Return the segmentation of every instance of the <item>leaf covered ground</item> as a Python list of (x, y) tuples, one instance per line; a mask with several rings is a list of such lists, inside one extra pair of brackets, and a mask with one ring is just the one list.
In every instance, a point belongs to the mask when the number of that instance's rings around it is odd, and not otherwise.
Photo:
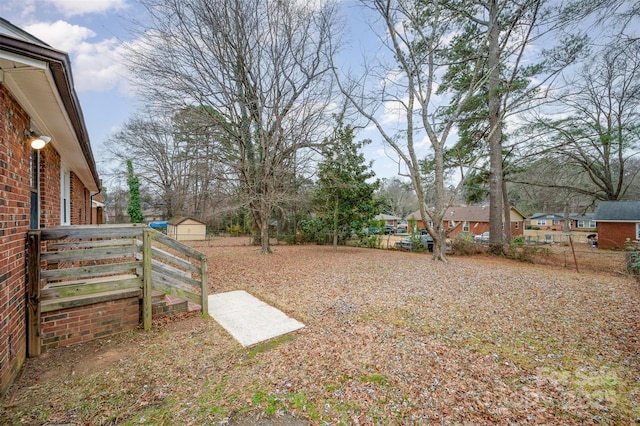
[(633, 278), (616, 273), (582, 272), (487, 257), (452, 257), (448, 263), (432, 262), (427, 254), (340, 247), (336, 254), (327, 246), (275, 246), (273, 255), (264, 256), (253, 246), (233, 244), (247, 240), (223, 239), (196, 247), (209, 255), (210, 293), (243, 289), (306, 324), (305, 329), (250, 348), (242, 348), (216, 322), (193, 313), (155, 322), (151, 332), (136, 331), (80, 345), (53, 350), (36, 359), (30, 359), (14, 387), (1, 401), (0, 412), (9, 424), (256, 424), (467, 424), (633, 424), (640, 421), (640, 288)]

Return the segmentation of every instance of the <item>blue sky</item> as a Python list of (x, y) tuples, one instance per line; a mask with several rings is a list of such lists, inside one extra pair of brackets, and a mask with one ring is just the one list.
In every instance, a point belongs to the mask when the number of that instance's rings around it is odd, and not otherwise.
[(126, 69), (117, 59), (122, 43), (129, 38), (126, 28), (128, 17), (136, 13), (136, 8), (131, 1), (123, 0), (5, 0), (0, 3), (0, 16), (59, 50), (69, 53), (72, 64), (72, 70), (75, 88), (79, 98), (97, 163), (103, 157), (103, 147), (111, 132), (118, 129), (134, 111), (136, 101), (126, 81)]
[[(2, 0), (0, 4), (0, 16), (58, 49), (67, 52), (70, 56), (76, 91), (79, 98), (95, 156), (99, 169), (107, 157), (104, 147), (110, 135), (119, 129), (136, 110), (139, 101), (135, 97), (135, 92), (128, 82), (126, 66), (118, 59), (124, 43), (133, 41), (133, 36), (128, 30), (132, 19), (141, 19), (144, 10), (133, 0)], [(371, 34), (364, 20), (363, 9), (357, 5), (357, 0), (341, 0), (346, 24), (346, 41), (342, 57), (352, 59), (356, 65), (366, 51), (375, 51), (380, 49), (375, 35)], [(366, 146), (365, 153), (368, 160), (374, 161), (374, 169), (378, 177), (391, 177), (396, 175), (398, 168), (386, 155), (391, 151), (382, 147), (377, 131), (366, 131), (357, 137), (372, 139), (373, 143)]]

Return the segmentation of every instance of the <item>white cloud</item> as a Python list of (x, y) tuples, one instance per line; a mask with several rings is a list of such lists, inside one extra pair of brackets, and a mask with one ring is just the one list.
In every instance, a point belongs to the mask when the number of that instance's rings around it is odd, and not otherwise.
[(76, 51), (77, 53), (74, 60), (75, 68), (78, 74), (80, 74), (74, 77), (78, 90), (107, 91), (125, 84), (126, 80), (127, 69), (122, 63), (121, 55), (123, 48), (120, 42), (116, 38), (107, 39), (95, 44), (81, 43)]
[(104, 13), (110, 11), (120, 10), (128, 7), (126, 0), (44, 0), (48, 3), (52, 5), (67, 17), (93, 13)]
[(88, 28), (81, 26), (71, 24), (61, 20), (52, 23), (42, 22), (29, 25), (24, 28), (27, 32), (46, 42), (54, 48), (66, 52), (72, 52), (83, 40), (96, 36), (95, 32)]
[(406, 123), (406, 112), (407, 114), (406, 104), (408, 101), (408, 97), (401, 100), (396, 100), (384, 102), (384, 110), (383, 110), (381, 123), (384, 125), (392, 125), (401, 126)]
[(122, 85), (127, 71), (122, 64), (121, 53), (124, 48), (121, 42), (114, 38), (105, 39), (94, 43), (88, 41), (96, 36), (95, 32), (88, 28), (59, 20), (53, 23), (39, 23), (27, 26), (25, 30), (49, 44), (54, 48), (69, 53), (72, 62), (75, 85), (78, 91), (107, 91)]

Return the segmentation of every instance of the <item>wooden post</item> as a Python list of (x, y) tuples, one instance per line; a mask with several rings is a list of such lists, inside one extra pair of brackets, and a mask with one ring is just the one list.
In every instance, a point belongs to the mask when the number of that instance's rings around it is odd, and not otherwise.
[(202, 315), (208, 315), (208, 264), (207, 260), (208, 260), (206, 256), (201, 256), (201, 303)]
[(152, 273), (151, 240), (150, 229), (144, 229), (143, 232), (143, 326), (145, 331), (149, 331), (151, 329), (152, 321)]
[(576, 272), (580, 273), (579, 272), (578, 264), (576, 255), (573, 243), (573, 240), (571, 235), (569, 235), (569, 240), (573, 256), (576, 269)]
[(38, 357), (41, 353), (41, 322), (40, 299), (40, 248), (41, 236), (40, 231), (29, 231), (28, 236), (27, 271), (28, 278), (27, 291), (27, 355), (30, 357)]

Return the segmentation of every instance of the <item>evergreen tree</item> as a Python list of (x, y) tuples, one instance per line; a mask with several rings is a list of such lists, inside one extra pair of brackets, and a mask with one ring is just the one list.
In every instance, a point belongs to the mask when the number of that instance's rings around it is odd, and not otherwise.
[(318, 186), (314, 195), (314, 203), (317, 208), (318, 218), (333, 238), (333, 247), (336, 251), (338, 240), (347, 238), (353, 232), (360, 232), (370, 220), (378, 213), (375, 202), (374, 193), (379, 187), (379, 181), (367, 182), (375, 176), (370, 163), (366, 164), (364, 156), (359, 150), (369, 141), (354, 142), (354, 136), (353, 129), (349, 126), (344, 126), (341, 120), (338, 120), (333, 136), (325, 140), (322, 152), (324, 159), (319, 165), (319, 177)]
[(134, 174), (131, 160), (127, 160), (128, 177), (127, 181), (129, 188), (129, 202), (127, 208), (127, 214), (129, 215), (131, 223), (142, 223), (144, 218), (141, 208), (140, 195), (140, 185), (138, 176)]

